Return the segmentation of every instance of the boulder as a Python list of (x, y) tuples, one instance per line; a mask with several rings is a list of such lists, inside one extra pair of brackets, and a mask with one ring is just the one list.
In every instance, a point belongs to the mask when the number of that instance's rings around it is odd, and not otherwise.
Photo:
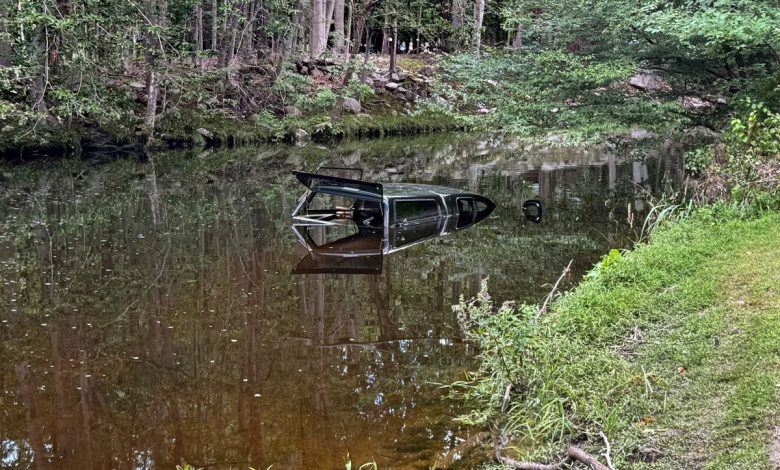
[(430, 75), (434, 73), (435, 71), (434, 67), (429, 65), (426, 65), (419, 70), (418, 73), (422, 75)]
[(630, 139), (635, 140), (642, 140), (655, 138), (659, 137), (658, 134), (648, 131), (644, 129), (636, 129), (630, 131), (629, 135)]
[(308, 132), (307, 132), (303, 129), (298, 129), (294, 132), (294, 136), (296, 144), (301, 146), (305, 145), (309, 142), (311, 138)]
[(657, 74), (649, 72), (639, 72), (634, 75), (628, 80), (628, 84), (633, 87), (646, 92), (663, 91), (671, 91), (671, 86)]
[(709, 110), (715, 107), (713, 103), (705, 100), (699, 97), (693, 96), (686, 96), (682, 98), (682, 102), (683, 106), (687, 109), (696, 110)]
[(395, 89), (395, 91), (396, 93), (401, 94), (406, 94), (409, 90), (403, 87), (399, 86)]
[(317, 68), (312, 68), (310, 72), (310, 75), (314, 78), (320, 78), (324, 76), (325, 75), (324, 72)]
[(213, 145), (215, 142), (215, 137), (212, 132), (204, 128), (198, 128), (193, 132), (192, 137), (192, 142), (195, 147), (204, 147)]
[(194, 131), (207, 139), (211, 140), (215, 139), (213, 133), (208, 130), (204, 128), (199, 128)]
[(392, 91), (399, 89), (400, 85), (397, 83), (393, 82), (389, 82), (384, 85), (384, 86), (387, 90)]
[(703, 126), (696, 126), (685, 131), (679, 139), (680, 143), (685, 146), (698, 146), (716, 143), (720, 141), (722, 135), (717, 132)]
[(357, 99), (349, 97), (344, 97), (342, 104), (342, 110), (351, 112), (356, 115), (361, 112), (361, 104)]
[(309, 71), (309, 68), (306, 66), (302, 66), (300, 70), (300, 73), (303, 75), (308, 75)]
[(285, 116), (298, 117), (302, 116), (302, 112), (298, 107), (294, 106), (285, 106), (284, 108), (284, 112)]

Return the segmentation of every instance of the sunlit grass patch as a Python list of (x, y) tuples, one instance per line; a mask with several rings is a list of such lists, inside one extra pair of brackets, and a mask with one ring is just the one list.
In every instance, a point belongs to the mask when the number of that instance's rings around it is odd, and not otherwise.
[[(727, 211), (717, 214), (707, 208), (654, 232), (651, 242), (630, 252), (609, 254), (574, 291), (562, 297), (536, 327), (523, 330), (522, 366), (513, 377), (493, 373), (502, 366), (488, 357), (472, 384), (471, 404), (480, 403), (479, 392), (492, 390), (492, 399), (481, 402), (485, 419), (484, 407), (493, 407), (494, 417), (500, 417), (502, 385), (514, 380), (506, 419), (499, 420), (504, 429), (516, 437), (515, 456), (525, 460), (550, 461), (572, 442), (596, 452), (603, 446), (597, 434), (604, 431), (612, 443), (613, 459), (620, 468), (646, 466), (637, 455), (641, 446), (657, 448), (662, 455), (652, 468), (699, 468), (711, 465), (717, 468), (768, 468), (768, 450), (780, 381), (780, 308), (780, 221), (778, 214), (746, 221)], [(517, 318), (506, 313), (477, 324), (481, 342), (503, 337)], [(496, 356), (507, 351), (499, 347)]]

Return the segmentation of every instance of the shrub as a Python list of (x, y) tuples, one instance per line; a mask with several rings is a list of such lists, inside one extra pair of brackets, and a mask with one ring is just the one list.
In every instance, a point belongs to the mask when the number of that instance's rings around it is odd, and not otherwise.
[(711, 145), (706, 147), (702, 147), (689, 151), (684, 154), (684, 168), (687, 172), (696, 175), (702, 175), (712, 163), (714, 158), (714, 149)]

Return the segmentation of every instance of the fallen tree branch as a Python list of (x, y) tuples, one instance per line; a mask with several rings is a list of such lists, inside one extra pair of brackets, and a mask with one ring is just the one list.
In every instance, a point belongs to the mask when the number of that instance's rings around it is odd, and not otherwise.
[(602, 431), (603, 432), (599, 432), (600, 437), (602, 437), (606, 447), (605, 453), (604, 453), (607, 464), (607, 466), (610, 470), (614, 470), (613, 464), (612, 463), (610, 453), (611, 455), (611, 446), (605, 433)]
[(602, 464), (594, 457), (577, 446), (569, 446), (567, 450), (566, 454), (562, 460), (553, 464), (546, 464), (534, 462), (519, 461), (503, 455), (502, 448), (500, 444), (495, 447), (494, 452), (495, 458), (502, 464), (517, 470), (558, 470), (562, 469), (567, 465), (576, 460), (588, 466), (594, 470), (611, 470), (610, 468)]
[(557, 290), (560, 283), (563, 279), (565, 277), (570, 273), (573, 260), (570, 260), (568, 264), (564, 269), (557, 281), (556, 281), (548, 295), (546, 296), (544, 301), (541, 307), (538, 311), (536, 317), (536, 321), (545, 314), (547, 310), (548, 306)]

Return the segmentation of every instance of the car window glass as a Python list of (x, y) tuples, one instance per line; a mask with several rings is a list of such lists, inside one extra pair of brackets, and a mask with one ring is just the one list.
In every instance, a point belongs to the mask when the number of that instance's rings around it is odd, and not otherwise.
[(438, 205), (435, 200), (429, 199), (419, 199), (415, 200), (399, 200), (395, 202), (395, 213), (396, 221), (409, 221), (431, 217), (435, 217), (439, 215)]
[(458, 216), (456, 228), (462, 228), (471, 224), (474, 220), (475, 211), (474, 208), (474, 203), (473, 199), (469, 198), (458, 198), (456, 204), (457, 206)]

